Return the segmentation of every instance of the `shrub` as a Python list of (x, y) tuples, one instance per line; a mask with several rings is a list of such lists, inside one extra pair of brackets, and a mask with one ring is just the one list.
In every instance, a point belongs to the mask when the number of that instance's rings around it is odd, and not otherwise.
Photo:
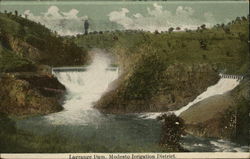
[(175, 116), (177, 115), (171, 114), (172, 115), (163, 114), (156, 119), (162, 121), (163, 121), (162, 128), (162, 133), (160, 141), (160, 145), (164, 147), (165, 146), (169, 146), (173, 148), (174, 150), (179, 149), (181, 148), (180, 143), (180, 142), (182, 135), (185, 135), (185, 130), (184, 132), (185, 127), (184, 124), (184, 120), (179, 117)]

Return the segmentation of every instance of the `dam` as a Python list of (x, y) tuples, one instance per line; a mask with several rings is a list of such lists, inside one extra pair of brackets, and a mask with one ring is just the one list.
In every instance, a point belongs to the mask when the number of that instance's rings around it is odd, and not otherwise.
[(221, 78), (225, 78), (232, 79), (242, 80), (244, 77), (240, 75), (236, 75), (224, 74), (220, 73), (219, 75)]
[(55, 72), (79, 72), (86, 71), (86, 68), (84, 67), (54, 67), (51, 69), (52, 73)]

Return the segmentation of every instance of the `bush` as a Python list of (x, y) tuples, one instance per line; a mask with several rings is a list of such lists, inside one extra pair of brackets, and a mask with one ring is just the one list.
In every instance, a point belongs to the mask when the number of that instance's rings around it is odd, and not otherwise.
[(175, 116), (177, 115), (171, 114), (172, 115), (163, 114), (156, 119), (162, 121), (163, 121), (162, 128), (162, 133), (160, 141), (160, 145), (164, 147), (166, 146), (166, 147), (170, 146), (173, 150), (178, 150), (182, 149), (180, 145), (180, 142), (182, 135), (185, 135), (185, 130), (184, 132), (185, 127), (184, 124), (184, 120), (179, 117)]

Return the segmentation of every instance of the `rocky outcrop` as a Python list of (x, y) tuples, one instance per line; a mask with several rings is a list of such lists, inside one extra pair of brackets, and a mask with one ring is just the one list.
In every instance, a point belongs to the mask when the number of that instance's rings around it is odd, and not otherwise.
[(60, 101), (65, 90), (64, 86), (60, 84), (56, 78), (52, 76), (44, 74), (45, 75), (30, 73), (4, 73), (6, 74), (1, 74), (0, 81), (0, 113), (4, 113), (9, 115), (22, 116), (29, 115), (46, 114), (62, 110), (62, 107)]
[(249, 133), (248, 131), (250, 119), (249, 120), (250, 104), (250, 80), (245, 78), (237, 88), (232, 91), (222, 95), (219, 95), (208, 98), (198, 103), (191, 107), (186, 111), (181, 114), (180, 117), (183, 118), (186, 124), (186, 132), (199, 136), (206, 137), (211, 137), (227, 139), (242, 143), (247, 143), (249, 140)]
[[(130, 72), (126, 75), (121, 76), (117, 82), (118, 87), (110, 92), (104, 95), (101, 100), (94, 106), (102, 111), (110, 113), (125, 113), (144, 112), (163, 111), (174, 110), (178, 109), (191, 101), (198, 95), (202, 92), (209, 86), (215, 84), (219, 78), (215, 70), (210, 65), (206, 64), (195, 64), (190, 66), (183, 64), (174, 64), (169, 66), (165, 69), (161, 71), (152, 69), (147, 69), (145, 65), (143, 68), (140, 67)], [(139, 72), (143, 69), (145, 69), (141, 72)]]

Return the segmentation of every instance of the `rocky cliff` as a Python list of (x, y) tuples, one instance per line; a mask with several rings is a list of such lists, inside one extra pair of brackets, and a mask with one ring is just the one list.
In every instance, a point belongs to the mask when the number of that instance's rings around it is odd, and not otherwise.
[(55, 77), (49, 75), (45, 75), (30, 73), (5, 73), (1, 74), (0, 81), (0, 95), (1, 93), (0, 100), (0, 112), (5, 113), (9, 115), (22, 116), (29, 115), (42, 114), (46, 114), (62, 110), (60, 100), (62, 99), (65, 89), (63, 85), (59, 83)]

